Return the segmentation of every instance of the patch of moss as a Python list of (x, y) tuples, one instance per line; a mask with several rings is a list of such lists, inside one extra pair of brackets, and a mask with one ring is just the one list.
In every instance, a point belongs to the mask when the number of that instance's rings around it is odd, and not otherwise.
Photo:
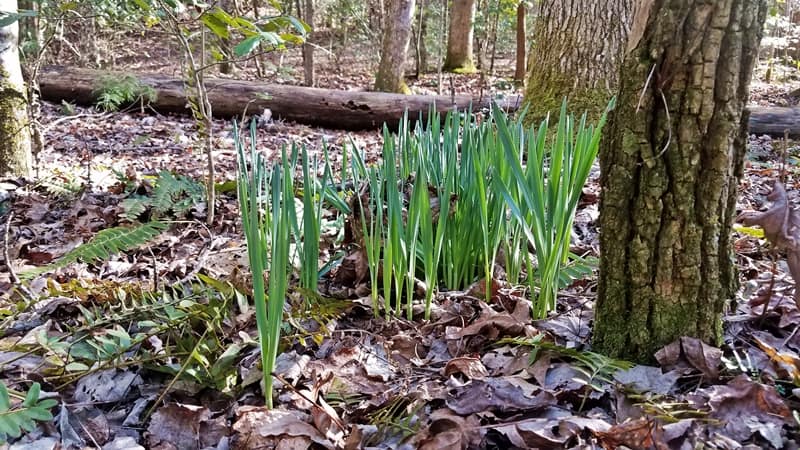
[(530, 77), (524, 93), (524, 102), (528, 109), (525, 121), (526, 125), (537, 124), (550, 113), (551, 118), (558, 113), (564, 97), (567, 98), (568, 111), (572, 112), (578, 117), (585, 112), (590, 123), (598, 120), (605, 109), (613, 93), (604, 88), (596, 88), (574, 89), (574, 79), (563, 77), (545, 80), (534, 77)]
[(10, 78), (7, 72), (0, 70), (0, 143), (0, 176), (26, 176), (30, 174), (32, 160), (28, 128), (26, 124), (27, 118), (27, 106), (25, 94), (21, 92), (10, 82)]

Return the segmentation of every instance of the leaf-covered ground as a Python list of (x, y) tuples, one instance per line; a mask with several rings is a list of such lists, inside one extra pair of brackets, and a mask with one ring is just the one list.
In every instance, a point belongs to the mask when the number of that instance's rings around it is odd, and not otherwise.
[[(290, 293), (276, 373), (277, 409), (264, 410), (253, 307), (247, 302), (250, 283), (235, 193), (225, 181), (235, 180), (235, 157), (230, 122), (215, 121), (220, 196), (216, 223), (204, 225), (206, 209), (198, 189), (205, 171), (204, 157), (194, 148), (194, 127), (188, 118), (127, 113), (100, 114), (93, 110), (45, 104), (46, 149), (39, 157), (39, 181), (5, 180), (2, 185), (3, 255), (14, 270), (0, 273), (0, 379), (10, 388), (12, 410), (35, 381), (41, 383), (40, 399), (55, 399), (54, 419), (38, 422), (33, 430), (11, 440), (10, 448), (194, 449), (199, 448), (383, 448), (387, 449), (542, 448), (797, 448), (800, 388), (800, 316), (783, 255), (772, 252), (766, 240), (738, 233), (735, 245), (743, 285), (725, 318), (725, 346), (716, 349), (686, 337), (657, 353), (658, 367), (634, 366), (591, 353), (590, 341), (596, 280), (582, 278), (560, 293), (558, 311), (546, 320), (533, 322), (525, 289), (495, 281), (491, 286), (491, 302), (484, 302), (486, 283), (480, 280), (464, 292), (443, 292), (437, 297), (431, 320), (374, 318), (366, 284), (352, 280), (340, 265), (322, 278), (319, 297), (295, 290)], [(763, 209), (772, 183), (786, 168), (790, 202), (796, 203), (797, 154), (796, 144), (752, 136), (739, 210)], [(169, 229), (150, 243), (102, 261), (74, 263), (46, 274), (26, 277), (26, 271), (52, 263), (101, 231), (154, 218), (172, 221)], [(341, 164), (339, 149), (353, 141), (374, 161), (382, 143), (379, 133), (346, 133), (274, 121), (258, 130), (258, 148), (274, 157), (283, 145), (298, 142), (317, 152), (327, 142), (335, 165)], [(585, 190), (575, 223), (573, 247), (597, 256), (598, 183), (596, 170)], [(329, 212), (323, 232), (323, 263), (348, 256), (341, 244), (345, 218)], [(755, 82), (752, 103), (779, 104), (793, 100), (785, 94), (795, 87), (791, 78), (778, 86)], [(343, 74), (340, 88), (364, 85), (367, 70)], [(453, 83), (462, 91), (477, 93), (477, 77), (463, 76)]]

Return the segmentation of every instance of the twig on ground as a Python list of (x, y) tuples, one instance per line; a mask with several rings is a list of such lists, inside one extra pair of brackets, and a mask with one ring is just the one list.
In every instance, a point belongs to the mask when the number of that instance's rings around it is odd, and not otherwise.
[(14, 270), (9, 254), (9, 245), (10, 225), (13, 218), (13, 211), (10, 211), (6, 223), (4, 234), (4, 240), (3, 255), (5, 264), (8, 271), (10, 275), (10, 279), (13, 284), (19, 284), (20, 281)]

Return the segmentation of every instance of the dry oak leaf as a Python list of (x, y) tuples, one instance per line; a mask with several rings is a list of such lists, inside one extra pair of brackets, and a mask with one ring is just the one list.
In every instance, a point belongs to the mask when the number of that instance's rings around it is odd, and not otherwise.
[(297, 411), (288, 411), (276, 409), (271, 410), (264, 407), (245, 406), (239, 409), (239, 419), (234, 423), (233, 428), (236, 433), (232, 448), (237, 449), (268, 448), (308, 448), (313, 443), (328, 449), (335, 448), (334, 444), (323, 436), (314, 426), (307, 422), (304, 414)]
[(655, 358), (665, 370), (692, 368), (699, 370), (709, 380), (716, 380), (719, 376), (722, 353), (720, 349), (709, 345), (696, 338), (688, 337), (682, 337), (656, 352)]

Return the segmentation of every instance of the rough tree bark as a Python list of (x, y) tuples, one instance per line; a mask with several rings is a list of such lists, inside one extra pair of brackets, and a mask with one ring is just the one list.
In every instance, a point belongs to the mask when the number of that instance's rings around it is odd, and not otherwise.
[(444, 65), (444, 70), (462, 73), (470, 73), (476, 71), (473, 59), (473, 24), (475, 17), (475, 0), (453, 0), (451, 11), (451, 16), (448, 37), (447, 52)]
[[(30, 175), (32, 163), (30, 136), (28, 124), (27, 101), (27, 95), (21, 71), (18, 50), (18, 22), (0, 28), (0, 176), (26, 176)], [(18, 12), (17, 0), (0, 0), (0, 12)]]
[(415, 0), (393, 0), (390, 10), (390, 16), (391, 20), (387, 20), (384, 30), (381, 57), (375, 83), (375, 91), (401, 93), (410, 93), (404, 79), (404, 71), (406, 63), (409, 43), (411, 35)]
[(598, 117), (611, 97), (616, 93), (619, 66), (622, 60), (634, 0), (542, 0), (539, 6), (539, 13), (533, 27), (533, 46), (529, 59), (534, 62), (528, 77), (525, 95), (526, 102), (530, 105), (529, 119), (535, 121), (552, 111), (557, 111), (564, 96), (568, 98), (570, 110), (578, 112), (588, 111), (592, 117)]
[(602, 194), (600, 212), (601, 240), (600, 280), (596, 310), (594, 348), (606, 354), (641, 361), (653, 360), (653, 352), (681, 336), (693, 336), (715, 345), (721, 339), (721, 315), (725, 303), (735, 294), (736, 282), (730, 235), (747, 138), (747, 114), (744, 109), (766, 13), (766, 0), (659, 0), (638, 11), (632, 25), (627, 54), (622, 67), (618, 104), (610, 119), (600, 154)]

